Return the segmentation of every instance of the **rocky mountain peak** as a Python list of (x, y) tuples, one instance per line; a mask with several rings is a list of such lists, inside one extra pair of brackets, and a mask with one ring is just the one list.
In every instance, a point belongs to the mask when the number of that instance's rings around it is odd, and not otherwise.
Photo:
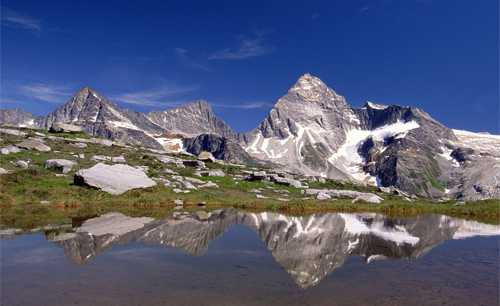
[(211, 112), (211, 107), (209, 103), (204, 100), (199, 100), (193, 103), (193, 104), (197, 106), (201, 109), (203, 109), (210, 110)]
[(291, 92), (295, 92), (301, 94), (306, 94), (310, 92), (319, 92), (324, 91), (327, 87), (319, 78), (309, 75), (311, 74), (306, 74), (302, 76), (301, 76), (295, 84), (290, 90)]

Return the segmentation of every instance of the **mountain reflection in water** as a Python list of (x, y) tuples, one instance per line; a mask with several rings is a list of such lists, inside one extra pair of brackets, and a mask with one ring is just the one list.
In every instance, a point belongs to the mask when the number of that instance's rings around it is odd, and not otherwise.
[(374, 260), (389, 259), (418, 259), (448, 239), (458, 239), (480, 235), (485, 236), (500, 235), (500, 226), (487, 224), (439, 215), (424, 215), (401, 219), (395, 219), (374, 213), (347, 214), (341, 213), (318, 214), (304, 217), (295, 217), (266, 212), (260, 213), (241, 212), (229, 209), (211, 212), (208, 219), (205, 212), (196, 213), (182, 219), (174, 218), (159, 220), (148, 218), (131, 218), (119, 213), (111, 213), (87, 220), (69, 233), (51, 232), (47, 234), (47, 240), (57, 245), (78, 265), (82, 265), (119, 244), (125, 244), (141, 240), (149, 244), (157, 244), (178, 249), (195, 256), (203, 256), (211, 242), (222, 235), (231, 227), (237, 225), (247, 226), (257, 233), (265, 243), (278, 263), (283, 266), (292, 277), (297, 285), (303, 288), (317, 285), (324, 277), (343, 265), (349, 256), (362, 256), (367, 264)]

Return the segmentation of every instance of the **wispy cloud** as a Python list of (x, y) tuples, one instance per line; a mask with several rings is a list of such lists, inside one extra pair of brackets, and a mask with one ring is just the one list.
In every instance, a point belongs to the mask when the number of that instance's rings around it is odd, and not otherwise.
[(1, 20), (2, 18), (2, 24), (13, 27), (19, 27), (29, 29), (33, 29), (38, 31), (42, 31), (42, 25), (41, 20), (34, 19), (25, 15), (18, 13), (4, 7), (2, 7)]
[[(383, 2), (379, 3), (373, 3), (373, 5), (368, 5), (363, 7), (358, 10), (358, 12), (362, 13), (370, 10), (375, 9), (383, 5), (385, 5), (392, 1), (393, 0), (384, 0)], [(425, 1), (427, 0), (422, 0)], [(415, 0), (417, 1), (419, 0)]]
[(61, 85), (38, 83), (26, 85), (21, 85), (19, 88), (19, 93), (30, 98), (36, 99), (47, 102), (54, 103), (59, 103), (63, 101), (69, 100), (73, 94), (71, 90), (70, 86), (65, 85)]
[(173, 51), (179, 60), (184, 64), (188, 66), (208, 71), (212, 72), (213, 70), (206, 66), (200, 64), (188, 58), (187, 53), (188, 55), (189, 50), (181, 48), (174, 48)]
[(221, 59), (226, 60), (241, 59), (245, 59), (263, 56), (277, 51), (276, 48), (269, 46), (265, 45), (265, 40), (263, 36), (264, 33), (256, 33), (257, 37), (252, 39), (245, 37), (240, 37), (240, 42), (238, 48), (226, 48), (216, 52), (208, 57), (208, 59)]
[(197, 86), (177, 86), (164, 81), (162, 85), (158, 87), (149, 90), (136, 92), (132, 93), (126, 93), (115, 95), (109, 95), (109, 99), (115, 102), (120, 102), (129, 104), (145, 106), (164, 107), (177, 107), (182, 106), (188, 103), (187, 101), (168, 101), (171, 97), (173, 95), (180, 93), (189, 92), (194, 91), (200, 88)]

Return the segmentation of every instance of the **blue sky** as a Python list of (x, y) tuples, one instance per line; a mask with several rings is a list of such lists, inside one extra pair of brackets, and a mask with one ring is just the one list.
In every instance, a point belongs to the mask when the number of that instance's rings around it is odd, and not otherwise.
[(448, 127), (499, 134), (499, 0), (354, 0), (320, 1), (132, 1), (2, 0), (1, 8), (1, 108), (20, 108), (38, 115), (46, 115), (69, 100), (74, 93), (86, 86), (90, 86), (122, 107), (147, 112), (153, 109), (162, 110), (184, 105), (202, 99), (210, 103), (215, 113), (238, 132), (249, 132), (262, 121), (277, 101), (305, 72), (317, 76), (339, 94), (343, 95), (351, 106), (360, 107), (367, 101), (390, 105), (417, 106)]

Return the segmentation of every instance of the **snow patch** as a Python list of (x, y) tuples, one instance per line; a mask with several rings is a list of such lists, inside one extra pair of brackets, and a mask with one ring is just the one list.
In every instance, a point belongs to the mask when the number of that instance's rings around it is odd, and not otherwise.
[(109, 121), (109, 123), (115, 127), (131, 129), (136, 130), (142, 130), (135, 125), (131, 123), (127, 122), (113, 121)]
[(384, 126), (371, 131), (365, 130), (352, 130), (346, 133), (346, 141), (328, 160), (333, 164), (335, 160), (340, 160), (344, 165), (348, 166), (355, 164), (364, 163), (364, 159), (359, 155), (358, 151), (359, 147), (364, 141), (370, 137), (377, 141), (382, 141), (390, 137), (395, 136), (405, 137), (410, 130), (420, 127), (419, 124), (413, 121), (407, 122), (400, 121), (393, 124)]
[(395, 242), (400, 245), (403, 244), (409, 244), (414, 245), (419, 242), (419, 238), (409, 234), (404, 227), (389, 227), (384, 224), (384, 222), (377, 222), (373, 223), (369, 226), (361, 221), (357, 215), (349, 214), (339, 214), (344, 219), (345, 223), (345, 231), (352, 234), (356, 235), (367, 234), (371, 234), (379, 237), (386, 240)]

